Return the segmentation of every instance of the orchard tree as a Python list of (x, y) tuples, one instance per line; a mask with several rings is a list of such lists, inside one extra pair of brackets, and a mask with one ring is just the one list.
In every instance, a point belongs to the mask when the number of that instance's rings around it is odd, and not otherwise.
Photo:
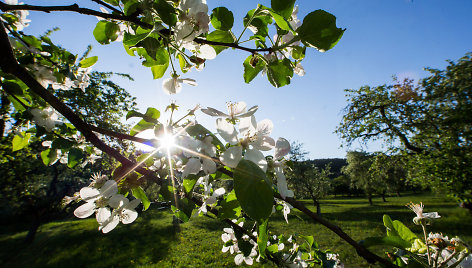
[(373, 162), (370, 168), (370, 172), (384, 182), (386, 187), (383, 192), (379, 193), (385, 202), (385, 193), (387, 192), (396, 193), (397, 196), (400, 196), (400, 191), (404, 190), (406, 182), (407, 170), (406, 164), (402, 155), (387, 155), (383, 153), (377, 153), (374, 157)]
[[(272, 0), (270, 7), (258, 5), (241, 18), (244, 28), (240, 34), (232, 31), (235, 20), (232, 12), (223, 6), (209, 11), (205, 0), (166, 1), (162, 0), (93, 0), (100, 9), (83, 8), (77, 4), (62, 6), (19, 5), (16, 0), (0, 2), (1, 15), (0, 30), (0, 78), (2, 94), (10, 101), (8, 114), (16, 121), (14, 125), (4, 124), (2, 128), (10, 130), (13, 150), (26, 149), (32, 135), (50, 142), (52, 147), (41, 152), (41, 160), (48, 165), (57, 159), (57, 148), (68, 151), (67, 166), (73, 166), (85, 160), (90, 153), (80, 145), (83, 140), (118, 161), (113, 170), (94, 176), (90, 185), (80, 190), (81, 205), (73, 212), (79, 219), (95, 215), (99, 230), (106, 234), (116, 228), (119, 223), (130, 224), (140, 215), (136, 209), (141, 202), (145, 211), (151, 205), (143, 187), (146, 181), (160, 185), (159, 197), (170, 202), (175, 216), (185, 222), (198, 215), (207, 215), (225, 221), (228, 225), (221, 237), (224, 243), (222, 251), (235, 254), (235, 264), (271, 261), (280, 266), (334, 266), (338, 264), (337, 256), (319, 248), (312, 236), (278, 236), (269, 232), (269, 222), (273, 209), (287, 217), (291, 207), (300, 210), (316, 222), (323, 224), (355, 248), (357, 253), (371, 263), (377, 262), (387, 267), (396, 267), (390, 261), (373, 253), (355, 241), (339, 228), (306, 208), (293, 198), (293, 193), (288, 188), (284, 173), (285, 157), (290, 150), (290, 144), (283, 138), (274, 139), (270, 136), (273, 125), (271, 120), (255, 120), (256, 104), (248, 109), (245, 102), (227, 103), (227, 112), (209, 107), (201, 109), (197, 106), (180, 118), (173, 118), (178, 105), (170, 104), (166, 109), (170, 114), (168, 120), (162, 119), (159, 109), (151, 107), (144, 112), (130, 110), (125, 118), (139, 118), (138, 123), (129, 130), (102, 128), (96, 120), (89, 120), (82, 110), (68, 106), (81, 101), (80, 97), (74, 100), (65, 91), (86, 92), (90, 77), (90, 69), (99, 58), (95, 56), (80, 59), (75, 55), (59, 47), (47, 36), (36, 37), (24, 34), (22, 30), (30, 23), (27, 17), (30, 11), (55, 12), (67, 11), (102, 18), (91, 32), (99, 43), (122, 42), (127, 54), (138, 57), (155, 79), (162, 78), (168, 70), (172, 76), (163, 80), (162, 87), (167, 94), (180, 93), (183, 83), (196, 85), (196, 80), (180, 76), (192, 68), (203, 69), (208, 60), (216, 58), (221, 51), (231, 48), (248, 52), (248, 56), (243, 63), (245, 82), (249, 83), (261, 72), (266, 73), (269, 83), (278, 88), (289, 84), (294, 74), (303, 75), (305, 71), (301, 64), (306, 53), (315, 49), (323, 53), (334, 47), (343, 35), (344, 29), (336, 27), (336, 17), (322, 9), (311, 12), (301, 21), (297, 16), (298, 8), (293, 0)], [(96, 133), (107, 137), (153, 145), (155, 150), (135, 158), (133, 148), (119, 147)], [(216, 118), (217, 135), (194, 121), (196, 110)], [(151, 139), (140, 138), (135, 135), (148, 129), (154, 130), (155, 137)], [(232, 180), (234, 188), (213, 187), (223, 180)]]
[[(21, 114), (26, 111), (26, 107), (22, 106), (18, 98), (19, 106), (7, 105), (9, 95), (2, 91), (1, 94), (6, 101), (2, 111), (5, 125), (10, 125), (9, 135), (0, 137), (0, 160), (2, 164), (0, 171), (1, 182), (0, 191), (0, 197), (2, 208), (10, 218), (26, 218), (31, 221), (31, 227), (25, 241), (31, 243), (40, 224), (62, 212), (64, 208), (64, 196), (71, 196), (85, 184), (89, 184), (88, 179), (84, 181), (82, 178), (88, 178), (95, 172), (105, 171), (112, 168), (113, 160), (87, 144), (75, 134), (75, 138), (65, 137), (61, 128), (68, 128), (67, 124), (62, 125), (55, 131), (50, 133), (40, 127), (34, 132), (31, 128), (22, 134), (17, 128), (21, 123)], [(120, 122), (126, 111), (131, 110), (135, 105), (134, 98), (125, 90), (110, 80), (112, 73), (91, 72), (85, 90), (71, 90), (58, 92), (58, 97), (64, 101), (86, 120), (100, 128), (118, 129), (127, 130), (126, 126)], [(74, 158), (78, 151), (73, 149), (74, 144), (83, 149), (83, 160), (75, 159), (69, 159), (69, 154)], [(123, 149), (122, 142), (109, 140), (110, 144)], [(53, 143), (47, 141), (52, 137), (56, 138)], [(29, 146), (23, 147), (27, 142)]]
[(365, 86), (358, 89), (346, 89), (349, 105), (345, 109), (343, 120), (337, 130), (338, 134), (349, 144), (357, 140), (365, 143), (374, 140), (380, 140), (387, 144), (390, 152), (398, 152), (404, 154), (407, 160), (409, 179), (415, 181), (420, 182), (425, 186), (440, 190), (445, 190), (461, 202), (463, 206), (472, 211), (472, 158), (471, 151), (472, 123), (470, 115), (472, 110), (472, 54), (468, 53), (456, 63), (451, 61), (445, 70), (427, 69), (432, 75), (423, 79), (416, 86), (411, 80), (397, 81), (392, 85), (384, 85), (375, 87)]
[(347, 160), (347, 166), (343, 167), (343, 173), (349, 177), (351, 182), (351, 187), (361, 190), (367, 195), (368, 201), (370, 205), (374, 205), (372, 199), (374, 193), (379, 192), (379, 188), (382, 192), (384, 185), (379, 181), (378, 177), (374, 176), (370, 171), (372, 164), (373, 160), (373, 156), (367, 152), (359, 151), (349, 151), (346, 156)]

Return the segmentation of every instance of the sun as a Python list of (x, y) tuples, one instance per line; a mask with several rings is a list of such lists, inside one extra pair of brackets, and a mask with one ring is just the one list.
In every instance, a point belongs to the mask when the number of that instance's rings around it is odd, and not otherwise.
[(175, 138), (174, 136), (169, 134), (170, 133), (165, 133), (164, 136), (160, 137), (157, 137), (157, 139), (159, 142), (159, 147), (163, 148), (168, 149), (172, 148), (175, 144)]

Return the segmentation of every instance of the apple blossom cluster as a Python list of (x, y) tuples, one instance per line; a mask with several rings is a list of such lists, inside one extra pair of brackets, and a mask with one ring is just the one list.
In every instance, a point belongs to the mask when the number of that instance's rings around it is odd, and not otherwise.
[(96, 219), (99, 225), (99, 229), (104, 233), (108, 233), (112, 230), (121, 222), (124, 224), (129, 224), (135, 221), (138, 215), (135, 209), (141, 202), (140, 198), (131, 200), (118, 193), (118, 187), (116, 181), (109, 179), (106, 175), (94, 174), (90, 185), (81, 189), (80, 192), (80, 198), (87, 203), (80, 206), (74, 211), (74, 215), (79, 218), (87, 218), (95, 213)]
[[(293, 192), (288, 189), (286, 179), (283, 173), (284, 164), (283, 157), (290, 152), (290, 144), (285, 138), (280, 138), (276, 141), (269, 136), (273, 128), (272, 120), (266, 119), (257, 122), (254, 115), (258, 108), (257, 106), (253, 106), (248, 111), (246, 103), (241, 101), (236, 103), (227, 103), (227, 113), (218, 110), (210, 107), (200, 110), (210, 116), (219, 117), (216, 121), (216, 128), (218, 133), (230, 146), (220, 155), (220, 161), (228, 167), (235, 168), (241, 159), (249, 160), (255, 163), (265, 172), (270, 168), (275, 172), (277, 180), (278, 189), (283, 198), (288, 197), (293, 197)], [(274, 150), (274, 158), (270, 166), (263, 153), (271, 150)], [(235, 128), (238, 123), (239, 134)]]
[[(221, 238), (224, 244), (222, 250), (223, 254), (229, 251), (230, 255), (236, 253), (234, 260), (236, 265), (240, 265), (244, 262), (248, 265), (253, 265), (254, 259), (258, 254), (257, 247), (257, 243), (253, 240), (246, 234), (242, 235), (239, 240), (236, 236), (235, 230), (231, 227), (232, 228), (223, 228), (224, 233), (222, 234)], [(250, 248), (247, 253), (243, 253), (238, 245), (238, 241), (240, 243), (244, 243), (250, 245), (248, 248)], [(243, 227), (244, 222), (237, 223), (237, 221), (233, 220), (239, 227)], [(257, 232), (255, 232), (251, 235), (257, 236)]]
[(62, 124), (62, 121), (58, 121), (59, 115), (55, 109), (51, 107), (47, 107), (43, 109), (42, 110), (37, 108), (32, 109), (30, 112), (33, 116), (33, 121), (40, 126), (44, 127), (46, 130), (50, 132), (57, 124)]

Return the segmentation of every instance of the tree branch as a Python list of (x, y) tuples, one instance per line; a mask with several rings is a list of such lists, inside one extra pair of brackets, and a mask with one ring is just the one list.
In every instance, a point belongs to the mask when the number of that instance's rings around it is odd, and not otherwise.
[(385, 108), (385, 106), (380, 106), (379, 109), (380, 112), (382, 117), (385, 121), (385, 122), (388, 126), (399, 138), (404, 146), (408, 149), (417, 153), (420, 153), (424, 150), (411, 144), (406, 136), (401, 132), (394, 126), (393, 126), (391, 122), (386, 115)]
[(355, 241), (339, 227), (335, 225), (313, 212), (307, 208), (300, 202), (290, 197), (283, 198), (278, 194), (273, 195), (279, 199), (284, 200), (295, 208), (299, 210), (308, 216), (313, 220), (323, 225), (335, 233), (341, 238), (347, 242), (356, 249), (358, 255), (362, 257), (370, 263), (374, 263), (378, 262), (386, 267), (398, 267), (387, 260), (373, 253)]
[[(10, 5), (0, 2), (0, 10), (5, 11), (25, 10), (38, 11), (49, 13), (55, 11), (67, 11), (79, 13), (79, 14), (97, 16), (106, 19), (110, 19), (122, 21), (129, 22), (133, 23), (146, 29), (152, 29), (154, 25), (140, 21), (137, 17), (133, 16), (127, 16), (116, 14), (109, 14), (101, 12), (86, 8), (82, 8), (75, 4), (70, 5), (66, 6), (46, 6), (24, 5)], [(273, 47), (266, 48), (262, 49), (255, 49), (241, 46), (235, 43), (228, 43), (211, 41), (204, 39), (199, 38), (195, 38), (193, 41), (199, 44), (205, 44), (219, 46), (229, 47), (245, 51), (252, 53), (263, 52), (272, 52)], [(174, 33), (168, 29), (164, 29), (159, 31), (163, 35), (169, 36)]]

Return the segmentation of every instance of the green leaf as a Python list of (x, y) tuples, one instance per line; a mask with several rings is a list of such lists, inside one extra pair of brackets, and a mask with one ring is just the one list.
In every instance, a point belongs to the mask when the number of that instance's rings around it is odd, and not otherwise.
[(119, 4), (119, 0), (102, 0), (105, 2), (110, 4), (114, 6), (118, 6)]
[(280, 87), (290, 84), (290, 81), (293, 76), (293, 68), (292, 68), (290, 60), (286, 59), (280, 60), (278, 60), (270, 62), (267, 66), (268, 67), (267, 72), (267, 76), (270, 83), (277, 88)]
[(140, 155), (136, 158), (137, 162), (142, 163), (143, 163), (148, 167), (152, 166), (154, 163), (154, 158), (152, 157), (153, 153), (145, 153)]
[(133, 110), (128, 112), (126, 116), (126, 120), (133, 117), (138, 117), (142, 118), (146, 121), (152, 123), (158, 123), (157, 119), (160, 117), (160, 111), (154, 108), (150, 107), (148, 107), (146, 112), (147, 113), (143, 114), (139, 112)]
[(148, 209), (151, 203), (148, 198), (144, 190), (139, 186), (131, 189), (132, 194), (135, 198), (139, 198), (143, 204), (144, 210), (145, 211)]
[(184, 222), (184, 223), (189, 221), (189, 217), (182, 211), (179, 209), (178, 209), (173, 205), (171, 205), (171, 209), (173, 212), (175, 216), (176, 217), (183, 222)]
[(236, 197), (234, 190), (233, 189), (220, 203), (221, 208), (218, 211), (218, 218), (221, 219), (238, 219), (241, 214), (241, 207)]
[(183, 184), (185, 191), (187, 194), (191, 192), (193, 189), (193, 188), (197, 182), (199, 177), (197, 175), (193, 174), (189, 174), (184, 180), (182, 184)]
[(365, 247), (369, 247), (379, 245), (397, 247), (395, 248), (405, 249), (411, 247), (411, 243), (408, 242), (402, 239), (401, 237), (397, 236), (388, 236), (386, 237), (369, 237), (361, 241), (362, 242), (359, 243)]
[(265, 61), (261, 60), (258, 55), (251, 55), (247, 57), (243, 64), (244, 68), (244, 75), (243, 75), (245, 83), (249, 83), (257, 76), (260, 71), (262, 71), (265, 65)]
[(86, 58), (80, 61), (79, 63), (79, 67), (86, 68), (93, 66), (98, 60), (98, 56), (91, 56), (93, 57)]
[(166, 71), (169, 65), (168, 63), (164, 65), (156, 65), (151, 67), (151, 70), (153, 75), (153, 79), (157, 79), (162, 78)]
[[(215, 30), (207, 35), (206, 39), (209, 41), (221, 42), (226, 43), (234, 43), (235, 41), (233, 36), (229, 31)], [(217, 54), (218, 54), (222, 51), (228, 47), (220, 46), (212, 46), (215, 50)]]
[(151, 32), (149, 29), (148, 31), (143, 33), (134, 35), (130, 34), (127, 32), (124, 33), (123, 40), (123, 44), (129, 47), (131, 46), (135, 46), (135, 45), (149, 36)]
[(301, 60), (305, 57), (306, 47), (304, 46), (305, 47), (296, 46), (292, 46), (292, 50), (291, 54), (293, 58), (293, 59), (297, 60)]
[(267, 180), (265, 172), (259, 168), (256, 164), (251, 161), (242, 159), (239, 163), (234, 172), (234, 188), (236, 196), (243, 210), (253, 219), (259, 223), (263, 223), (270, 215), (272, 211), (273, 201), (272, 189)]
[(188, 134), (193, 137), (199, 140), (202, 140), (208, 136), (210, 136), (213, 138), (211, 142), (215, 146), (220, 149), (224, 148), (224, 146), (218, 138), (211, 132), (200, 124), (197, 124), (190, 126), (185, 129)]
[(6, 80), (2, 81), (2, 89), (6, 91), (9, 94), (17, 96), (23, 96), (24, 94), (23, 88), (14, 80)]
[(292, 30), (290, 25), (286, 18), (285, 18), (282, 16), (269, 9), (270, 14), (271, 14), (275, 21), (277, 25), (278, 26), (283, 30), (288, 31)]
[(138, 9), (139, 5), (139, 3), (135, 0), (127, 0), (125, 4), (124, 2), (124, 12), (125, 16), (127, 16), (133, 14)]
[(285, 18), (288, 19), (290, 18), (292, 14), (295, 1), (296, 0), (271, 0), (271, 6), (274, 11), (281, 15)]
[(82, 162), (83, 158), (84, 155), (82, 150), (78, 148), (72, 148), (68, 153), (68, 162), (67, 166), (70, 168), (72, 168), (76, 166), (78, 164)]
[(41, 158), (44, 164), (44, 165), (48, 166), (52, 164), (56, 161), (57, 157), (57, 150), (47, 149), (43, 151), (42, 151), (40, 155), (41, 155)]
[(197, 175), (193, 174), (189, 174), (183, 181), (183, 184), (185, 191), (187, 194), (191, 192), (193, 189), (195, 185), (198, 180), (199, 177)]
[(162, 21), (166, 24), (170, 26), (174, 26), (176, 24), (177, 20), (177, 13), (174, 7), (167, 3), (167, 1), (163, 0), (156, 0), (154, 3), (154, 8), (157, 12)]
[(132, 128), (130, 131), (130, 135), (133, 136), (145, 130), (154, 128), (154, 123), (147, 122), (146, 120), (142, 119), (134, 126)]
[(266, 250), (268, 238), (268, 219), (265, 220), (265, 221), (259, 224), (258, 225), (258, 231), (257, 242), (260, 256), (263, 258), (267, 257), (266, 256), (265, 252)]
[(21, 135), (15, 135), (12, 140), (12, 152), (14, 152), (22, 149), (27, 146), (31, 137), (31, 133), (22, 132)]
[(118, 36), (117, 33), (119, 30), (119, 26), (115, 23), (102, 20), (98, 22), (93, 32), (93, 34), (96, 40), (101, 44), (109, 44), (111, 40), (112, 41), (116, 40)]
[(182, 72), (184, 73), (188, 72), (189, 68), (189, 64), (188, 63), (185, 59), (183, 55), (182, 57), (182, 54), (178, 53), (177, 57), (178, 57), (180, 67)]
[(51, 149), (62, 149), (67, 150), (71, 148), (74, 144), (75, 143), (67, 139), (63, 138), (56, 138), (52, 143)]
[(234, 18), (233, 13), (226, 8), (224, 7), (218, 7), (213, 9), (211, 16), (211, 23), (215, 29), (226, 31), (230, 30), (233, 26), (234, 22)]
[(310, 13), (304, 18), (303, 23), (297, 30), (299, 36), (302, 42), (307, 46), (313, 47), (317, 49), (322, 52), (326, 51), (334, 47), (340, 39), (346, 29), (336, 28), (336, 17), (328, 12), (321, 10), (317, 10)]

